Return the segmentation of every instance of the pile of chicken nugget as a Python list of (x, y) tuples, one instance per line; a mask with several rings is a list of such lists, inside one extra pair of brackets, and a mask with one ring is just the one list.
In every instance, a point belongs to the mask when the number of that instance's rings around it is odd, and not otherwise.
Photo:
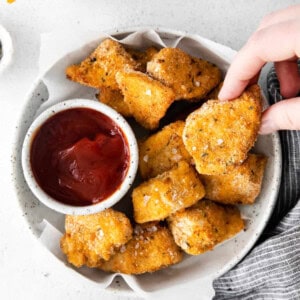
[[(111, 208), (96, 214), (83, 216), (75, 216), (67, 215), (65, 221), (65, 233), (61, 240), (61, 248), (70, 263), (77, 267), (86, 266), (110, 272), (117, 272), (129, 274), (139, 274), (155, 271), (180, 262), (184, 252), (190, 255), (198, 255), (210, 250), (220, 243), (234, 236), (244, 229), (245, 225), (238, 208), (237, 204), (252, 205), (260, 192), (267, 159), (264, 155), (250, 152), (256, 140), (260, 123), (262, 107), (260, 90), (257, 85), (251, 85), (238, 99), (222, 102), (217, 100), (217, 94), (220, 87), (222, 75), (218, 67), (200, 58), (193, 57), (178, 48), (168, 48), (158, 49), (151, 47), (142, 51), (126, 48), (112, 39), (105, 39), (83, 62), (68, 67), (66, 71), (67, 78), (84, 85), (95, 88), (99, 91), (97, 96), (100, 101), (114, 108), (126, 118), (133, 118), (151, 133), (139, 141), (139, 171), (142, 181), (134, 188), (131, 196), (133, 207), (133, 222), (123, 213)], [(197, 103), (197, 107), (183, 120), (174, 121), (160, 128), (160, 121), (169, 112), (171, 104), (178, 100)]]

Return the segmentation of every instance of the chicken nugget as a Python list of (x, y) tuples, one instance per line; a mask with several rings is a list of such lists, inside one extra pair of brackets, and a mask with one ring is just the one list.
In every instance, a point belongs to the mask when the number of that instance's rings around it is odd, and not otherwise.
[(132, 58), (136, 60), (138, 62), (139, 66), (138, 70), (142, 72), (146, 72), (147, 62), (151, 60), (156, 53), (158, 53), (159, 50), (157, 48), (153, 47), (150, 47), (145, 50), (146, 51), (141, 51), (134, 49), (130, 48), (126, 49), (129, 54), (131, 54)]
[(198, 202), (197, 204), (182, 211), (177, 212), (168, 218), (168, 224), (177, 245), (178, 245), (187, 253), (193, 255), (197, 255), (213, 249), (217, 244), (235, 235), (244, 228), (244, 223), (237, 208), (233, 206), (223, 206), (206, 199)]
[(190, 100), (197, 99), (201, 99), (207, 95), (214, 87), (216, 87), (221, 80), (221, 71), (213, 64), (199, 58), (192, 57), (180, 49), (176, 48), (163, 48), (155, 55), (152, 60), (147, 63), (147, 72), (154, 78), (162, 82), (173, 89), (177, 99), (185, 99)]
[(132, 227), (130, 221), (123, 213), (115, 211), (112, 209), (107, 209), (96, 214), (79, 216), (67, 215), (65, 221), (65, 233), (61, 240), (61, 249), (67, 256), (68, 261), (76, 267), (81, 267), (82, 265), (86, 265), (90, 267), (97, 267), (102, 260), (107, 260), (114, 254), (115, 250), (119, 248), (131, 239), (132, 235)]
[(180, 161), (174, 168), (143, 183), (134, 189), (132, 194), (132, 198), (134, 213), (134, 218), (137, 223), (143, 223), (151, 221), (162, 220), (178, 210), (192, 205), (202, 198), (204, 197), (205, 191), (197, 173), (194, 168), (184, 161)]
[(66, 70), (67, 79), (68, 78), (81, 84), (96, 88), (107, 87), (114, 89), (119, 89), (115, 79), (115, 76), (118, 71), (125, 69), (134, 69), (138, 68), (138, 64), (125, 49), (121, 44), (110, 39), (104, 39), (94, 51), (93, 53), (79, 64), (69, 66)]
[(247, 158), (247, 154), (250, 149), (255, 143), (260, 125), (262, 107), (260, 90), (257, 85), (253, 85), (246, 90), (240, 97), (234, 100), (223, 102), (215, 100), (210, 100), (205, 103), (198, 109), (189, 115), (186, 120), (185, 127), (183, 131), (183, 141), (186, 148), (194, 160), (197, 170), (200, 174), (217, 175), (225, 174), (232, 165), (240, 165)]
[(139, 168), (142, 178), (147, 179), (154, 177), (164, 172), (169, 170), (177, 164), (181, 160), (191, 161), (191, 157), (185, 148), (182, 139), (182, 134), (184, 126), (184, 121), (177, 121), (164, 127), (163, 129), (147, 138), (146, 140), (139, 142)]
[(181, 251), (175, 243), (173, 238), (168, 228), (159, 225), (154, 223), (148, 223), (141, 225), (136, 225), (133, 237), (127, 244), (121, 247), (120, 251), (116, 254), (108, 261), (102, 263), (99, 268), (105, 271), (114, 272), (118, 272), (128, 274), (141, 274), (147, 272), (153, 272), (174, 264), (179, 263), (182, 259), (183, 256)]
[(127, 103), (131, 113), (138, 123), (139, 123), (144, 127), (151, 130), (156, 129), (159, 125), (159, 121), (165, 114), (167, 110), (174, 100), (174, 94), (172, 90), (158, 81), (153, 79), (145, 74), (137, 71), (122, 71), (117, 73), (116, 78), (123, 95), (125, 103)]
[(103, 103), (111, 107), (125, 117), (130, 117), (131, 115), (128, 105), (125, 103), (124, 98), (120, 90), (114, 90), (110, 88), (102, 87), (100, 92), (97, 96), (98, 100)]
[(229, 204), (253, 204), (259, 194), (261, 189), (262, 181), (267, 159), (264, 155), (256, 154), (249, 154), (244, 163), (238, 166), (233, 166), (227, 174), (221, 175), (199, 175), (205, 187), (206, 194), (206, 198), (222, 203)]

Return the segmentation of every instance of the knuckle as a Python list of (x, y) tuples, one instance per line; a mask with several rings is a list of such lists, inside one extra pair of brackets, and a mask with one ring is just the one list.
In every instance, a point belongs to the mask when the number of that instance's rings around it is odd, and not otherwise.
[(281, 114), (281, 127), (284, 129), (288, 129), (292, 130), (295, 129), (299, 129), (299, 123), (297, 127), (297, 121), (294, 117), (294, 116), (289, 109), (286, 108), (286, 106), (282, 106), (283, 110)]
[(268, 14), (263, 17), (260, 23), (260, 26), (258, 27), (263, 27), (267, 26), (271, 23), (272, 23), (274, 19), (276, 14), (274, 13), (276, 12), (272, 12)]
[(247, 42), (250, 47), (252, 47), (258, 44), (261, 39), (262, 31), (262, 29), (261, 29), (257, 31), (252, 34), (248, 40), (248, 42)]

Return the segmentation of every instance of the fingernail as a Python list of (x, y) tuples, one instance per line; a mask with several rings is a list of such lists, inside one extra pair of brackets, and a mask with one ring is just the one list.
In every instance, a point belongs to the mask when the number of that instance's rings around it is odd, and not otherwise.
[(224, 101), (227, 99), (226, 95), (227, 97), (226, 92), (225, 90), (225, 93), (223, 89), (221, 89), (218, 95), (218, 99), (222, 101)]
[(262, 135), (264, 135), (269, 134), (274, 132), (278, 129), (276, 125), (272, 120), (268, 119), (267, 120), (263, 120), (261, 124), (261, 126), (258, 133)]

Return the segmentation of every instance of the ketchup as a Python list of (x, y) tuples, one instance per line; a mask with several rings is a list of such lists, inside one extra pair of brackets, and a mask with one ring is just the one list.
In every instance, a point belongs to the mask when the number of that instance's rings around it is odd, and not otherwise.
[(91, 109), (85, 108), (74, 108), (57, 113), (45, 122), (36, 133), (31, 146), (30, 160), (33, 172), (36, 179), (41, 188), (49, 195), (60, 202), (77, 206), (83, 206), (97, 203), (104, 200), (112, 194), (118, 189), (127, 173), (129, 165), (129, 149), (127, 140), (121, 129), (113, 120), (101, 113)]

